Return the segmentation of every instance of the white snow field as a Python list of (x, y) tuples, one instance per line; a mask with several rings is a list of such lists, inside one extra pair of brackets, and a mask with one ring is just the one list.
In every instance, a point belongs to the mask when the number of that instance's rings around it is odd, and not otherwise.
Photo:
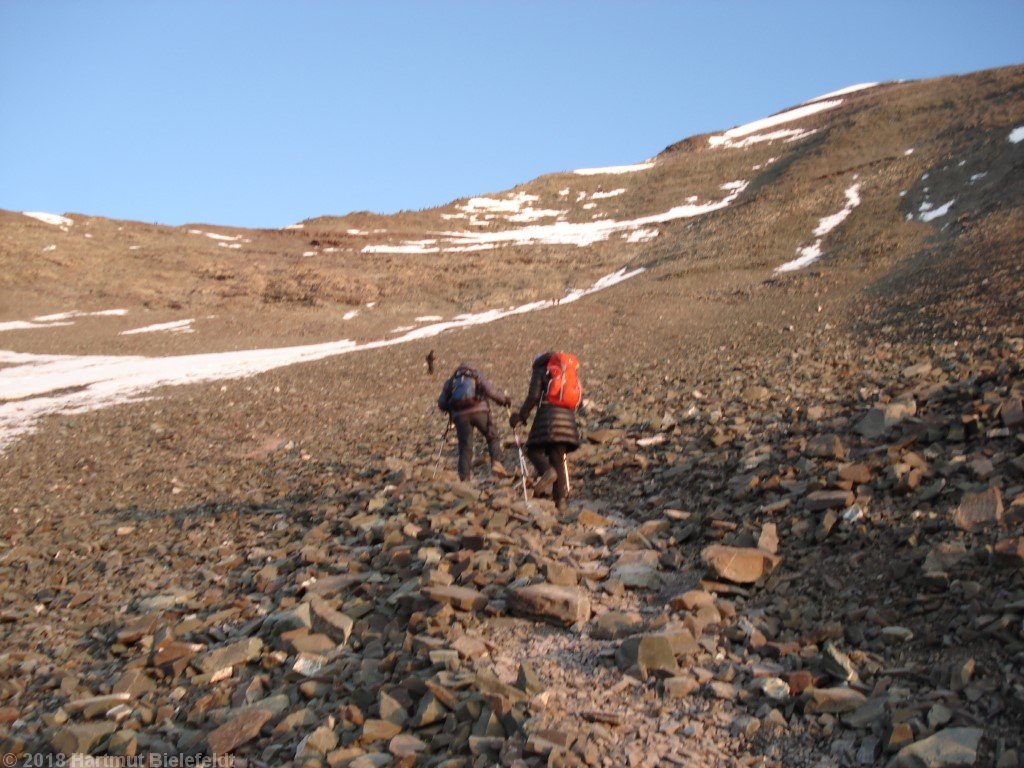
[(812, 233), (817, 239), (812, 245), (796, 249), (799, 257), (776, 268), (775, 273), (780, 273), (792, 271), (803, 268), (817, 260), (822, 256), (821, 246), (824, 237), (846, 219), (850, 213), (861, 203), (859, 182), (845, 190), (846, 203), (843, 209), (834, 214), (822, 218)]
[(195, 318), (151, 325), (134, 329), (122, 331), (119, 335), (131, 335), (158, 332), (187, 333), (193, 333), (194, 329), (192, 326)]
[(826, 99), (831, 99), (837, 97), (846, 95), (879, 85), (879, 82), (867, 82), (869, 83), (856, 84), (812, 98), (805, 103), (812, 103)]
[(919, 220), (923, 222), (929, 222), (946, 215), (955, 203), (954, 199), (937, 208), (933, 208), (930, 203), (923, 203), (919, 211)]
[[(710, 147), (735, 147), (744, 146), (756, 140), (752, 138), (742, 143), (739, 140), (776, 126), (804, 118), (836, 107), (843, 103), (841, 99), (817, 101), (768, 117), (764, 118), (727, 130), (722, 134), (709, 137), (708, 142)], [(801, 138), (811, 132), (795, 132), (791, 129), (787, 131), (760, 135), (757, 140), (763, 141), (778, 138)]]
[[(721, 189), (729, 193), (722, 199), (702, 204), (688, 202), (663, 212), (628, 220), (603, 219), (577, 223), (558, 221), (548, 224), (538, 224), (507, 230), (490, 232), (454, 231), (438, 233), (438, 241), (413, 241), (392, 245), (371, 245), (363, 248), (363, 253), (409, 253), (464, 252), (490, 249), (502, 245), (513, 246), (536, 245), (571, 245), (585, 247), (619, 234), (629, 242), (641, 242), (657, 235), (657, 230), (650, 234), (650, 225), (698, 216), (725, 208), (741, 194), (750, 182), (743, 180), (736, 180), (721, 185)], [(426, 248), (425, 244), (438, 242), (437, 248)], [(643, 234), (634, 236), (636, 230), (644, 230)]]
[(621, 174), (643, 171), (654, 167), (655, 163), (652, 161), (646, 161), (638, 164), (612, 166), (578, 169), (574, 170), (573, 173), (579, 175)]
[(345, 339), (313, 345), (164, 357), (43, 355), (0, 350), (0, 375), (0, 451), (18, 436), (30, 432), (41, 417), (54, 414), (74, 414), (144, 399), (155, 388), (248, 377), (280, 367), (366, 350), (381, 348), (435, 336), (450, 330), (490, 323), (508, 317), (564, 305), (627, 280), (644, 271), (642, 267), (630, 270), (624, 267), (601, 278), (588, 288), (573, 290), (560, 299), (538, 301), (520, 306), (459, 315), (448, 321), (435, 322), (408, 330), (399, 336), (361, 343)]
[(29, 212), (27, 211), (22, 214), (45, 223), (64, 228), (74, 225), (73, 219), (55, 214), (43, 212)]

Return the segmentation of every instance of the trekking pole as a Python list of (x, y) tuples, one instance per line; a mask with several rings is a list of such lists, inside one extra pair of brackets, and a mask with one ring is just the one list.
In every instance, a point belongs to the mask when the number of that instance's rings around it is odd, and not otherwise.
[(566, 481), (566, 493), (567, 497), (571, 490), (571, 485), (570, 481), (568, 468), (567, 463), (567, 458), (566, 454), (563, 454), (563, 466), (564, 474)]
[(438, 454), (431, 477), (433, 480), (439, 467), (443, 451), (452, 422), (450, 415), (442, 436), (439, 447)]
[[(527, 493), (526, 478), (527, 470), (517, 430), (514, 426), (512, 429), (518, 453), (521, 471), (521, 478), (524, 497), (524, 503), (529, 507)], [(506, 405), (506, 410), (511, 420), (511, 411), (510, 407)]]

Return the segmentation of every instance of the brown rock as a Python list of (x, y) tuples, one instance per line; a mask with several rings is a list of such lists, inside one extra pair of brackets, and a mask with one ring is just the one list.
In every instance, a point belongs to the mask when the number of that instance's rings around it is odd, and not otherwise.
[(458, 610), (467, 611), (474, 611), (483, 609), (487, 603), (486, 596), (474, 589), (460, 586), (436, 586), (432, 587), (426, 587), (421, 591), (427, 598), (435, 602), (451, 605)]
[(589, 619), (591, 611), (590, 600), (584, 592), (576, 588), (553, 585), (544, 583), (519, 588), (513, 592), (509, 604), (510, 610), (517, 615), (539, 618), (564, 626), (569, 626)]
[(269, 710), (255, 709), (241, 713), (207, 735), (207, 743), (212, 753), (219, 755), (226, 754), (255, 738), (259, 733), (264, 724), (272, 718), (272, 714)]
[(845, 456), (845, 449), (838, 435), (833, 434), (816, 436), (808, 440), (806, 450), (807, 455), (821, 458), (836, 459), (843, 459)]
[(839, 468), (838, 475), (840, 479), (857, 484), (864, 484), (872, 481), (872, 473), (870, 469), (867, 465), (860, 463), (844, 464)]
[(968, 531), (980, 527), (1001, 522), (1003, 514), (1003, 504), (1001, 492), (998, 488), (993, 487), (979, 493), (965, 493), (960, 505), (953, 514), (953, 521), (958, 528)]
[(719, 578), (739, 584), (753, 583), (776, 568), (781, 561), (780, 556), (754, 548), (744, 548), (719, 545), (712, 545), (705, 548), (701, 555), (702, 559), (715, 574)]
[(1018, 568), (1024, 565), (1024, 536), (1017, 536), (1015, 537), (1005, 538), (997, 542), (994, 548), (994, 558), (996, 563), (1003, 567), (1014, 568)]
[(809, 714), (826, 713), (838, 714), (854, 711), (863, 705), (867, 700), (865, 695), (855, 690), (848, 688), (826, 688), (818, 689), (810, 689), (811, 700), (806, 703), (804, 711)]

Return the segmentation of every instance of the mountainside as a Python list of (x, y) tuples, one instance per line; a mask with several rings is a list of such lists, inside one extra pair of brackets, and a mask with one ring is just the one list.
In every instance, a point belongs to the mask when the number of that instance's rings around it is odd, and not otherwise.
[[(0, 585), (0, 733), (12, 753), (233, 754), (248, 765), (785, 765), (1021, 765), (1024, 643), (1024, 330), (1024, 66), (957, 77), (851, 87), (716, 135), (690, 137), (637, 165), (551, 174), (505, 191), (423, 211), (312, 218), (283, 230), (243, 230), (200, 224), (178, 228), (73, 215), (0, 212)], [(445, 374), (470, 358), (520, 403), (534, 354), (557, 347), (579, 355), (587, 402), (579, 419), (587, 442), (571, 459), (573, 490), (566, 514), (478, 465), (475, 485), (459, 484), (435, 401)], [(440, 375), (426, 376), (422, 357), (435, 348)], [(510, 430), (504, 429), (508, 470), (519, 462)]]

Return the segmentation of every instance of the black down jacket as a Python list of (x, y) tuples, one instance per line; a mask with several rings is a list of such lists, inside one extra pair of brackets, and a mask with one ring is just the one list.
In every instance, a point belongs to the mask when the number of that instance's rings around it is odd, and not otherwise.
[(571, 452), (579, 447), (581, 440), (574, 411), (568, 408), (551, 405), (545, 398), (548, 382), (547, 363), (552, 353), (546, 353), (539, 356), (534, 360), (529, 388), (525, 401), (519, 410), (520, 421), (525, 422), (532, 410), (537, 406), (537, 412), (530, 430), (527, 446), (543, 446), (555, 443), (562, 444)]

